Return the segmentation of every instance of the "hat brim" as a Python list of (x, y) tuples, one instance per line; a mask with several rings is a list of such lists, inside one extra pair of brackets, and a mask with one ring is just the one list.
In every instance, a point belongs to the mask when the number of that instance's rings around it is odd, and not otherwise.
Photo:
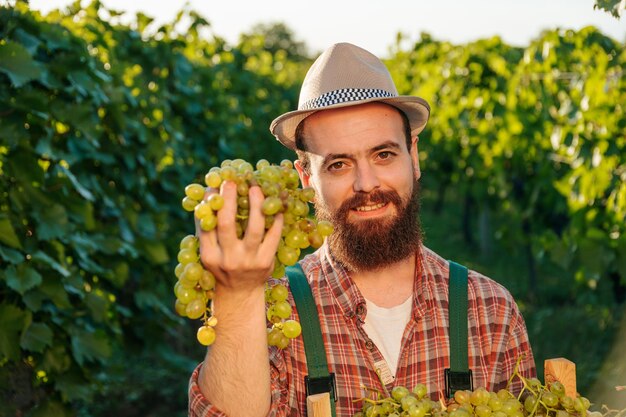
[(270, 126), (271, 133), (286, 147), (295, 150), (295, 133), (298, 126), (305, 118), (314, 113), (325, 110), (345, 107), (374, 102), (382, 102), (393, 106), (397, 108), (407, 116), (410, 126), (412, 135), (416, 135), (423, 131), (428, 121), (430, 113), (430, 106), (425, 100), (419, 97), (411, 96), (396, 96), (398, 97), (384, 98), (375, 97), (368, 99), (339, 103), (312, 110), (297, 110), (286, 113), (274, 119)]

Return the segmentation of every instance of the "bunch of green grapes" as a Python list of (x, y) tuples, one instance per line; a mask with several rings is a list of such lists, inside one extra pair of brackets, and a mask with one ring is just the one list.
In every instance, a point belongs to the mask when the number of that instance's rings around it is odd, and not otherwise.
[[(266, 160), (259, 160), (255, 166), (241, 159), (223, 161), (220, 166), (211, 168), (205, 176), (205, 185), (213, 189), (218, 189), (224, 181), (234, 181), (237, 186), (237, 198), (236, 231), (238, 238), (242, 238), (247, 228), (250, 207), (248, 195), (250, 186), (259, 186), (265, 196), (261, 209), (264, 216), (266, 231), (271, 227), (277, 214), (283, 214), (283, 228), (274, 263), (273, 278), (282, 278), (285, 274), (285, 267), (297, 263), (303, 249), (320, 247), (333, 230), (332, 224), (327, 221), (318, 221), (310, 216), (310, 205), (315, 195), (313, 188), (299, 188), (299, 177), (290, 160), (284, 160), (278, 165), (272, 165)], [(176, 299), (175, 309), (179, 315), (193, 319), (202, 319), (203, 325), (199, 328), (197, 336), (200, 343), (207, 345), (214, 343), (217, 320), (211, 313), (211, 301), (214, 295), (215, 277), (200, 264), (198, 252), (198, 239), (190, 234), (181, 240), (175, 274), (178, 280), (174, 288)], [(267, 318), (271, 325), (268, 331), (268, 344), (284, 348), (289, 344), (289, 340), (298, 336), (301, 331), (300, 324), (293, 320), (287, 320), (291, 314), (291, 306), (287, 300), (288, 290), (281, 283), (273, 286), (268, 283), (266, 287)], [(182, 206), (186, 211), (193, 212), (202, 230), (211, 231), (217, 227), (217, 212), (223, 207), (224, 201), (220, 194), (214, 192), (205, 198), (206, 186), (195, 183), (186, 186)]]
[(419, 384), (411, 391), (401, 386), (394, 387), (390, 396), (386, 397), (377, 392), (376, 398), (362, 398), (363, 404), (362, 410), (356, 413), (354, 417), (372, 417), (376, 416), (399, 417), (587, 417), (590, 403), (587, 398), (580, 396), (573, 398), (566, 395), (564, 385), (557, 381), (544, 385), (536, 378), (527, 379), (518, 373), (519, 361), (508, 384), (516, 377), (522, 381), (522, 390), (516, 397), (507, 389), (502, 389), (497, 392), (491, 392), (482, 387), (472, 390), (460, 390), (455, 392), (453, 397), (446, 405), (442, 402), (433, 402), (427, 396), (427, 390), (425, 385)]

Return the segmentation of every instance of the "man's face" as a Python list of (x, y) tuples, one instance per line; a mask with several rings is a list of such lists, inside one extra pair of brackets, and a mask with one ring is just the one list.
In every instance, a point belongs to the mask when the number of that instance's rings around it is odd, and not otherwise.
[(304, 186), (312, 186), (316, 191), (316, 211), (318, 216), (332, 221), (335, 226), (335, 232), (329, 241), (334, 256), (351, 270), (373, 270), (402, 259), (414, 252), (419, 243), (420, 231), (417, 216), (418, 197), (417, 180), (420, 176), (415, 138), (411, 149), (407, 149), (404, 128), (401, 116), (393, 107), (379, 103), (369, 104), (317, 112), (307, 118), (304, 131), (305, 142), (310, 164), (308, 173), (302, 170), (300, 164), (296, 164)]

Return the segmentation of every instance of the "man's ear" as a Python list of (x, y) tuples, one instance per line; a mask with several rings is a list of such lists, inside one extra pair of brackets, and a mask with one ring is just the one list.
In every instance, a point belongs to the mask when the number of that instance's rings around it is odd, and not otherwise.
[(294, 166), (296, 169), (298, 173), (303, 187), (309, 187), (310, 185), (310, 174), (308, 174), (304, 168), (300, 159), (299, 159), (294, 162)]
[(421, 177), (421, 173), (419, 160), (419, 156), (418, 147), (419, 138), (416, 134), (412, 139), (410, 153), (411, 158), (413, 163), (414, 171), (415, 178), (418, 179)]

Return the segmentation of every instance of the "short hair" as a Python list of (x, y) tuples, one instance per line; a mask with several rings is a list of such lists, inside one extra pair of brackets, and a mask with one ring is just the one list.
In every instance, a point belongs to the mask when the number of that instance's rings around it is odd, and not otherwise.
[[(308, 157), (304, 134), (306, 117), (298, 125), (295, 132), (295, 141), (296, 153), (303, 169), (305, 173), (310, 174), (310, 161)], [(402, 119), (404, 132), (405, 132), (405, 138), (407, 150), (410, 152), (412, 142), (411, 131), (409, 120), (405, 113), (396, 107), (389, 105), (400, 114)]]

